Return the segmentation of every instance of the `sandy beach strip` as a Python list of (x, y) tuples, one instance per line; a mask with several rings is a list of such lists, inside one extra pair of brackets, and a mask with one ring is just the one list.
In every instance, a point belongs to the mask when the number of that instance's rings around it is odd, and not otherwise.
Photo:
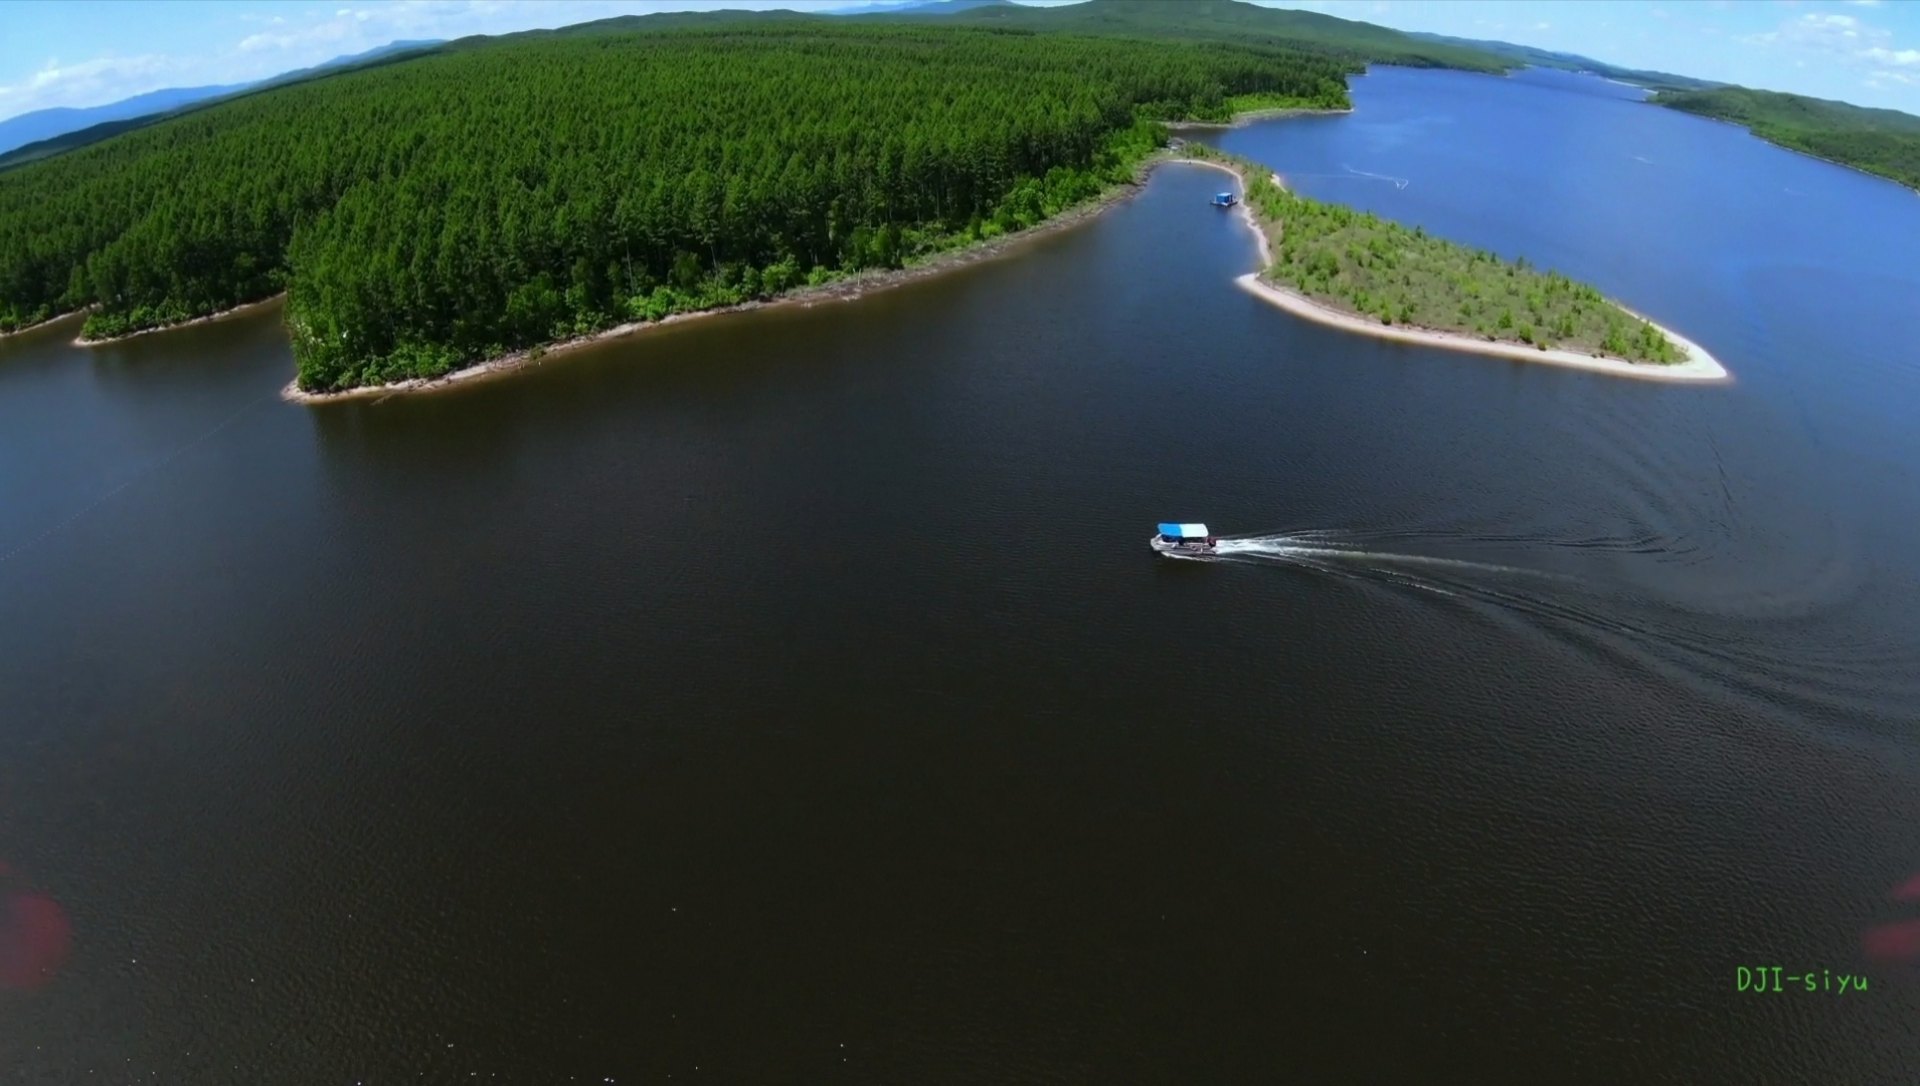
[(0, 332), (0, 339), (23, 335), (82, 315), (94, 308), (89, 306), (82, 309), (61, 313), (42, 321), (9, 331)]
[(1729, 381), (1729, 372), (1704, 348), (1668, 328), (1648, 320), (1686, 354), (1686, 361), (1670, 364), (1642, 363), (1560, 349), (1541, 349), (1518, 343), (1490, 341), (1459, 333), (1396, 325), (1392, 326), (1337, 310), (1300, 294), (1261, 280), (1256, 273), (1248, 273), (1234, 280), (1244, 290), (1296, 316), (1322, 324), (1378, 338), (1457, 351), (1585, 370), (1616, 376), (1655, 381), (1708, 383)]
[(1171, 130), (1200, 129), (1229, 129), (1261, 121), (1297, 117), (1320, 116), (1338, 116), (1351, 114), (1354, 108), (1274, 107), (1237, 113), (1229, 122), (1212, 122), (1190, 121), (1167, 122), (1166, 127)]
[(179, 322), (162, 325), (101, 339), (88, 339), (83, 334), (72, 342), (75, 346), (88, 347), (99, 347), (118, 343), (145, 335), (166, 332), (225, 319), (276, 303), (285, 298), (285, 293), (281, 292), (263, 299), (249, 302), (210, 314)]

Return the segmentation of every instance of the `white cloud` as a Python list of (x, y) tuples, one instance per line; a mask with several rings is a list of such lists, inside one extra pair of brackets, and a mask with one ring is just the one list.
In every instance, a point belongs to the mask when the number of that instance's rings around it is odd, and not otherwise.
[(283, 14), (239, 13), (229, 25), (245, 33), (222, 43), (216, 33), (206, 53), (193, 56), (103, 56), (75, 63), (53, 62), (0, 85), (0, 119), (44, 108), (97, 105), (168, 86), (248, 82), (405, 39), (446, 38), (557, 25), (648, 9), (644, 0), (397, 0), (337, 8), (280, 9)]
[(1773, 31), (1745, 36), (1741, 40), (1749, 44), (1783, 48), (1809, 55), (1816, 55), (1848, 64), (1876, 69), (1868, 78), (1880, 78), (1879, 86), (1884, 86), (1886, 81), (1905, 82), (1894, 69), (1920, 67), (1920, 49), (1896, 47), (1890, 30), (1866, 23), (1855, 16), (1830, 12), (1805, 14), (1783, 23)]
[(1920, 66), (1920, 49), (1891, 50), (1883, 47), (1875, 47), (1863, 51), (1862, 57), (1878, 64), (1901, 66)]
[(1881, 104), (1911, 110), (1912, 88), (1920, 88), (1920, 49), (1896, 40), (1893, 31), (1853, 15), (1828, 11), (1807, 13), (1784, 21), (1771, 31), (1742, 37), (1741, 41), (1762, 47), (1774, 54), (1771, 62), (1790, 63), (1793, 69), (1811, 73), (1824, 69), (1833, 76), (1859, 80), (1854, 85), (1876, 92)]
[(1778, 43), (1819, 48), (1831, 48), (1843, 45), (1846, 39), (1859, 39), (1861, 25), (1858, 19), (1849, 15), (1833, 13), (1808, 13), (1782, 24), (1775, 30), (1746, 36), (1742, 40), (1757, 44), (1769, 44)]
[(1542, 31), (1550, 29), (1551, 25), (1549, 22), (1542, 21), (1535, 24), (1533, 29), (1537, 31)]
[(158, 55), (149, 54), (129, 57), (101, 57), (66, 65), (52, 57), (22, 81), (0, 86), (0, 118), (45, 108), (95, 104), (160, 88), (182, 73), (183, 67), (177, 60)]
[(236, 47), (241, 54), (255, 54), (267, 51), (292, 54), (287, 60), (296, 67), (378, 47), (396, 38), (456, 36), (486, 31), (479, 28), (440, 32), (442, 23), (469, 21), (503, 10), (498, 3), (463, 3), (444, 0), (404, 0), (374, 8), (338, 8), (328, 17), (314, 11), (290, 24), (284, 17), (274, 17), (274, 30), (245, 36)]

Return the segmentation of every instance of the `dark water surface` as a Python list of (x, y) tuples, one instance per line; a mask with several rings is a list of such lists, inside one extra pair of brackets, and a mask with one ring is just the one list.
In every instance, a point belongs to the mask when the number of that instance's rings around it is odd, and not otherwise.
[[(1903, 915), (1887, 891), (1920, 868), (1920, 351), (1919, 201), (1910, 193), (1583, 81), (1384, 71), (1357, 81), (1353, 116), (1265, 124), (1217, 136), (1320, 194), (1582, 277), (1709, 346), (1738, 376), (1727, 388), (1670, 387), (1373, 342), (1299, 322), (1231, 287), (1255, 257), (1241, 226), (1205, 206), (1219, 174), (1171, 167), (1122, 209), (1000, 261), (858, 301), (674, 326), (450, 395), (302, 409), (276, 399), (293, 366), (274, 311), (86, 352), (67, 323), (0, 343), (0, 861), (66, 909), (74, 952), (50, 985), (0, 993), (0, 1080), (28, 1082), (712, 1082), (1903, 1081), (1920, 1057), (1920, 991), (1910, 965), (1868, 958), (1863, 933)], [(1232, 562), (1166, 562), (1144, 545), (1164, 517), (1256, 536)], [(1865, 993), (1736, 992), (1739, 965), (1868, 975)]]

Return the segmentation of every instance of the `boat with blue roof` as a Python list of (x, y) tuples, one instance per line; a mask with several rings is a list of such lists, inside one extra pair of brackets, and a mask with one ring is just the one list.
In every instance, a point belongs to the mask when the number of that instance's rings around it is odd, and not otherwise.
[(1170, 557), (1204, 557), (1216, 554), (1217, 539), (1212, 536), (1205, 524), (1191, 523), (1161, 523), (1155, 536), (1149, 542), (1155, 551)]

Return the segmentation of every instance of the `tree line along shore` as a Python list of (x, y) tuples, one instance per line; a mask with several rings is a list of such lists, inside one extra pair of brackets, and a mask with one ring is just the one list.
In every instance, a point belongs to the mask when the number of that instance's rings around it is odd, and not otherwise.
[[(0, 175), (0, 333), (86, 309), (83, 339), (101, 340), (197, 320), (284, 292), (300, 390), (321, 394), (368, 386), (430, 382), (481, 363), (646, 322), (822, 288), (838, 279), (899, 268), (1042, 223), (1131, 181), (1168, 138), (1163, 121), (1227, 121), (1250, 112), (1350, 109), (1344, 78), (1363, 66), (1351, 55), (1273, 46), (806, 20), (509, 38), (237, 99)], [(1382, 323), (1436, 327), (1540, 346), (1572, 345), (1642, 362), (1676, 361), (1671, 342), (1583, 285), (1283, 190), (1252, 169), (1247, 200), (1268, 223), (1285, 222), (1270, 277)]]

